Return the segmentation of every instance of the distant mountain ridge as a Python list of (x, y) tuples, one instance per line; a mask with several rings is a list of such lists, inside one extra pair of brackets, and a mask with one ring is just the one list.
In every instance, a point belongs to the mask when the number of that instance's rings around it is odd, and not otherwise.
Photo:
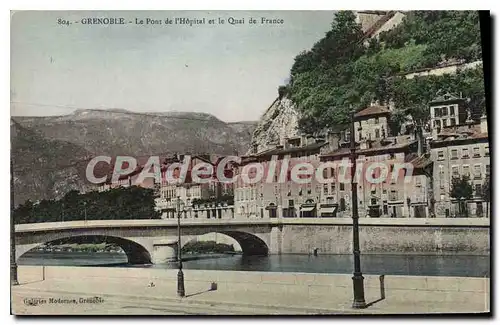
[(174, 153), (205, 153), (227, 155), (244, 154), (248, 149), (253, 131), (257, 122), (236, 122), (226, 123), (207, 113), (174, 112), (156, 113), (141, 113), (131, 112), (121, 109), (106, 110), (88, 109), (79, 109), (68, 115), (36, 117), (12, 116), (11, 121), (11, 136), (12, 154), (16, 179), (15, 186), (15, 200), (17, 205), (27, 199), (35, 200), (60, 196), (71, 189), (86, 190), (89, 185), (84, 179), (84, 175), (87, 161), (98, 155), (115, 156), (121, 155), (140, 156)]
[(146, 155), (161, 152), (180, 152), (230, 154), (246, 152), (250, 142), (250, 135), (257, 122), (242, 122), (226, 123), (207, 113), (174, 112), (156, 113), (137, 113), (120, 109), (116, 110), (107, 110), (87, 109), (85, 110), (76, 110), (73, 114), (57, 116), (37, 117), (11, 117), (21, 126), (31, 130), (42, 137), (71, 142), (86, 149), (93, 155)]

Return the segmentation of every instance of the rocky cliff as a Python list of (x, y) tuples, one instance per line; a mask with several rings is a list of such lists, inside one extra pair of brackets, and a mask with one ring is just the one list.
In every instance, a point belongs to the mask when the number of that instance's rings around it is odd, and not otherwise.
[(261, 117), (253, 133), (252, 138), (251, 145), (246, 154), (251, 154), (253, 150), (257, 149), (258, 152), (274, 147), (278, 144), (283, 144), (285, 138), (290, 137), (298, 136), (299, 134), (298, 126), (299, 114), (290, 99), (285, 97), (281, 98), (277, 98)]

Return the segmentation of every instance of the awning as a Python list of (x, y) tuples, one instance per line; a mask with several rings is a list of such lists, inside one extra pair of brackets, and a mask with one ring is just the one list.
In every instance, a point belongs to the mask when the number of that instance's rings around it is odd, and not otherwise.
[(303, 206), (305, 207), (301, 207), (301, 211), (309, 212), (314, 210), (315, 208), (315, 206)]
[(337, 208), (338, 207), (325, 207), (327, 208), (322, 208), (321, 211), (321, 213), (332, 213), (336, 212)]

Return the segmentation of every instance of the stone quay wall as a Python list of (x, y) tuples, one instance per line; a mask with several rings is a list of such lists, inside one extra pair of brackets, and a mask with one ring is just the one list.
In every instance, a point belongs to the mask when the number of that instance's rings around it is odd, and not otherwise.
[[(431, 302), (444, 303), (462, 303), (466, 302), (484, 304), (486, 311), (489, 307), (490, 279), (475, 277), (402, 276), (388, 275), (364, 275), (365, 294), (367, 299), (387, 299), (391, 301), (406, 300), (409, 296), (414, 303), (427, 303)], [(205, 284), (208, 288), (211, 282), (217, 282), (218, 290), (243, 292), (250, 290), (273, 293), (278, 289), (291, 293), (304, 293), (304, 298), (321, 295), (328, 296), (336, 293), (350, 296), (352, 292), (352, 274), (340, 274), (259, 272), (197, 270), (184, 269), (185, 282)], [(146, 287), (152, 281), (158, 286), (177, 282), (177, 269), (158, 269), (95, 267), (31, 266), (19, 266), (19, 280), (21, 284), (37, 281), (75, 281), (75, 287), (80, 283), (101, 283), (104, 287), (108, 283), (124, 283), (124, 292), (127, 292), (127, 283), (142, 284)]]
[[(488, 219), (455, 220), (451, 219), (437, 219), (422, 221), (415, 219), (369, 219), (361, 221), (359, 227), (360, 249), (363, 254), (406, 253), (422, 253), (488, 255), (490, 251), (490, 231)], [(298, 219), (291, 221), (287, 221), (271, 230), (271, 243), (270, 252), (276, 254), (299, 253), (310, 253), (317, 247), (319, 254), (352, 254), (352, 220), (325, 220), (324, 224), (318, 224), (316, 220), (312, 225), (305, 219)]]

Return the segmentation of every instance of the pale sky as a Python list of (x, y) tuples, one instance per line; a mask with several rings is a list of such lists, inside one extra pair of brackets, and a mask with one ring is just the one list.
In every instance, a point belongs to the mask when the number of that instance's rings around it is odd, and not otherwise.
[[(257, 120), (277, 96), (277, 87), (286, 81), (294, 58), (300, 51), (308, 49), (329, 30), (334, 15), (333, 11), (304, 11), (232, 12), (216, 11), (210, 12), (192, 11), (176, 12), (172, 11), (60, 12), (32, 12), (14, 13), (11, 22), (11, 89), (11, 115), (58, 115), (72, 113), (71, 107), (84, 108), (123, 108), (135, 112), (168, 111), (190, 111), (211, 113), (223, 121)], [(138, 25), (134, 23), (123, 25), (84, 25), (76, 22), (69, 26), (58, 25), (57, 20), (81, 21), (82, 17), (122, 17), (129, 22), (139, 18), (165, 19), (178, 17), (195, 18), (206, 18), (206, 25)], [(245, 19), (245, 25), (208, 25), (208, 19), (230, 18)], [(283, 25), (260, 25), (261, 17), (284, 19)], [(248, 21), (252, 17), (260, 22), (251, 26)]]

